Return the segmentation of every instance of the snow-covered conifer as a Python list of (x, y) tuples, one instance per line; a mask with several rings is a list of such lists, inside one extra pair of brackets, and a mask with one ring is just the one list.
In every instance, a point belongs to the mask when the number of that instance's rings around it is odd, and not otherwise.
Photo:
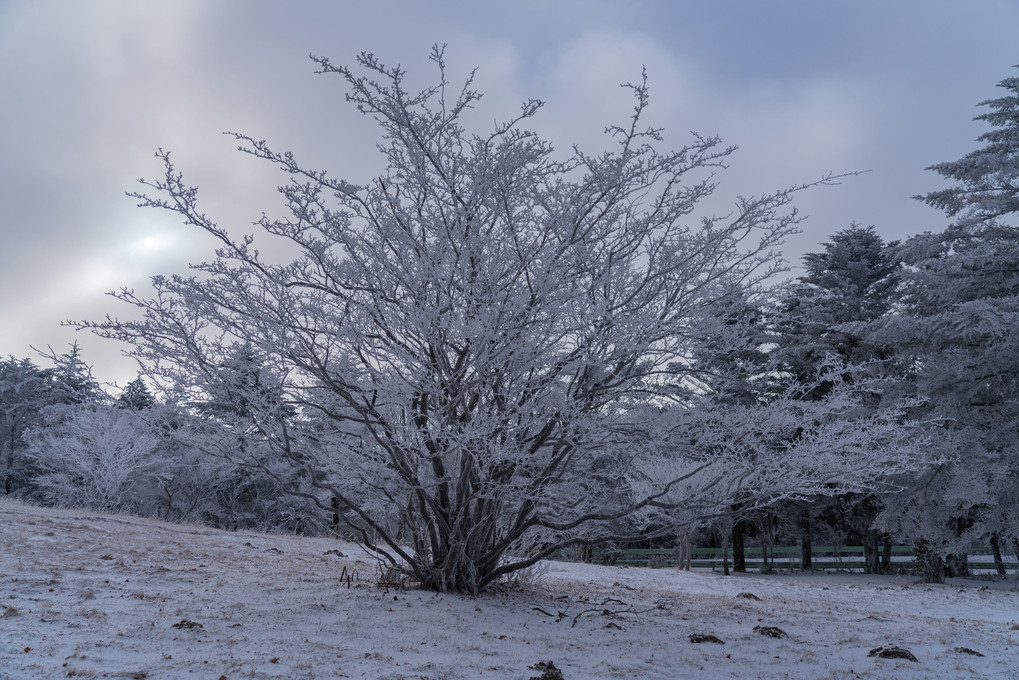
[[(1019, 315), (1019, 224), (1019, 78), (1009, 78), (998, 84), (1015, 94), (981, 103), (993, 110), (977, 117), (996, 128), (978, 137), (987, 145), (955, 162), (938, 164), (930, 168), (957, 183), (954, 187), (918, 197), (957, 219), (941, 233), (920, 235), (905, 243), (900, 254), (906, 264), (900, 295), (901, 312), (878, 326), (877, 340), (896, 346), (912, 368), (917, 394), (926, 400), (926, 413), (939, 423), (936, 441), (954, 461), (931, 471), (909, 495), (899, 497), (885, 515), (885, 524), (921, 541), (933, 560), (962, 551), (975, 540), (1019, 547), (1019, 500), (1015, 491), (1019, 477)], [(931, 576), (945, 575), (941, 564), (930, 568)]]
[(979, 106), (986, 106), (989, 110), (974, 118), (991, 124), (992, 129), (980, 135), (976, 140), (987, 144), (956, 161), (940, 163), (927, 168), (953, 181), (955, 186), (916, 197), (956, 218), (959, 225), (993, 222), (1007, 216), (1019, 213), (1019, 77), (1010, 77), (999, 82), (998, 86), (1010, 92), (1005, 96), (980, 102)]

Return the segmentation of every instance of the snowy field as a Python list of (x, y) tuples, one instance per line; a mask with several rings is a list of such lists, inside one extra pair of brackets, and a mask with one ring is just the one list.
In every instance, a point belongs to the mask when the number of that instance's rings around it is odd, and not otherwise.
[[(912, 578), (841, 575), (723, 577), (716, 574), (548, 563), (539, 579), (474, 598), (380, 586), (377, 564), (355, 546), (326, 539), (231, 533), (129, 517), (36, 508), (0, 498), (0, 679), (11, 680), (54, 678), (321, 678), (550, 680), (561, 676), (540, 662), (552, 662), (565, 680), (604, 678), (734, 678), (873, 679), (942, 678), (1019, 679), (1019, 595), (1012, 582), (957, 581), (945, 586), (917, 585)], [(867, 655), (877, 647), (907, 648), (918, 661)], [(779, 628), (786, 637), (762, 635), (763, 627)], [(693, 642), (695, 635), (713, 635), (722, 642)]]

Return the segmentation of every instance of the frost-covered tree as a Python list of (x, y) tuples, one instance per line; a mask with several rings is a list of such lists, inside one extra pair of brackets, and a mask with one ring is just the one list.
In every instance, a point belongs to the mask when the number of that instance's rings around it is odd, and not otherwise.
[(1019, 324), (1019, 230), (994, 222), (975, 228), (951, 227), (942, 234), (918, 236), (906, 245), (912, 264), (905, 275), (901, 312), (879, 327), (880, 340), (897, 345), (904, 357), (910, 358), (916, 393), (927, 400), (926, 414), (939, 422), (937, 442), (954, 462), (935, 469), (909, 495), (898, 497), (885, 514), (887, 526), (923, 542), (931, 551), (932, 566), (929, 577), (939, 578), (943, 568), (936, 559), (959, 553), (975, 540), (1012, 543), (1019, 537), (1019, 508), (1015, 491), (1019, 476), (1019, 433), (1015, 424), (1019, 418)]
[[(974, 231), (951, 228), (939, 236), (922, 235), (906, 245), (915, 259), (904, 280), (903, 313), (890, 318), (880, 329), (881, 340), (898, 345), (902, 354), (910, 359), (916, 393), (927, 400), (926, 414), (940, 423), (936, 441), (955, 462), (939, 467), (920, 483), (912, 494), (897, 498), (886, 513), (886, 525), (924, 542), (932, 550), (932, 559), (960, 553), (973, 541), (1008, 539), (1008, 544), (1019, 538), (1019, 509), (1015, 491), (1019, 477), (1019, 433), (1015, 424), (1019, 418), (1019, 324), (1019, 231), (999, 224)], [(935, 563), (929, 575), (937, 579), (941, 567)]]
[[(635, 459), (628, 479), (632, 487), (645, 494), (670, 482), (660, 504), (651, 504), (640, 513), (650, 523), (673, 519), (678, 525), (695, 526), (711, 518), (733, 513), (729, 520), (748, 517), (774, 504), (806, 503), (824, 497), (902, 491), (904, 482), (934, 464), (923, 428), (906, 420), (907, 401), (875, 408), (868, 396), (888, 383), (834, 360), (810, 382), (778, 373), (778, 366), (770, 365), (769, 387), (758, 402), (736, 401), (710, 393), (693, 398), (685, 407), (663, 410), (655, 433), (657, 444)], [(738, 509), (726, 504), (739, 503)]]
[(153, 407), (156, 403), (155, 399), (142, 377), (138, 375), (135, 379), (128, 383), (121, 394), (117, 399), (117, 405), (122, 408), (127, 408), (135, 410), (143, 410)]
[(17, 359), (12, 356), (0, 362), (0, 472), (4, 494), (9, 494), (26, 485), (31, 474), (28, 461), (22, 454), (25, 444), (24, 438), (26, 433), (41, 422), (43, 409), (52, 403), (51, 381), (48, 373), (27, 359)]
[[(195, 276), (154, 277), (156, 296), (147, 299), (125, 290), (118, 297), (142, 310), (143, 320), (82, 324), (128, 343), (157, 380), (199, 390), (213, 384), (238, 346), (250, 347), (271, 369), (278, 384), (269, 392), (237, 380), (228, 392), (251, 436), (305, 475), (365, 544), (430, 589), (474, 591), (565, 546), (597, 542), (616, 535), (618, 521), (652, 506), (712, 514), (722, 484), (745, 474), (723, 446), (704, 459), (705, 447), (671, 446), (673, 462), (686, 455), (689, 462), (645, 489), (621, 487), (642, 457), (663, 450), (663, 416), (678, 370), (709, 337), (716, 312), (734, 299), (753, 299), (778, 266), (773, 250), (800, 220), (790, 201), (799, 187), (739, 199), (728, 217), (694, 216), (698, 203), (716, 189), (715, 176), (733, 150), (714, 137), (697, 137), (678, 150), (666, 150), (660, 131), (645, 124), (649, 94), (645, 81), (628, 86), (636, 104), (630, 121), (607, 129), (610, 148), (602, 153), (556, 152), (550, 143), (525, 128), (542, 103), (528, 100), (519, 113), (485, 133), (468, 132), (463, 119), (479, 98), (470, 77), (461, 89), (448, 82), (441, 48), (433, 51), (440, 81), (422, 90), (410, 90), (404, 71), (363, 53), (354, 68), (315, 58), (320, 72), (341, 78), (351, 102), (379, 125), (386, 172), (363, 185), (335, 178), (241, 133), (241, 150), (278, 166), (291, 180), (280, 188), (289, 215), (257, 221), (261, 233), (287, 241), (296, 258), (282, 265), (255, 247), (255, 236), (235, 236), (200, 211), (196, 194), (161, 150), (166, 174), (139, 197), (142, 205), (171, 210), (220, 241), (215, 260), (196, 266)], [(829, 479), (828, 458), (841, 455), (837, 442), (819, 435), (817, 455), (770, 459), (776, 493), (790, 491), (783, 481)], [(700, 485), (681, 497), (671, 492), (694, 481)]]
[(46, 427), (32, 431), (25, 452), (39, 473), (32, 481), (35, 492), (45, 502), (64, 507), (87, 507), (107, 511), (136, 511), (144, 506), (143, 498), (155, 483), (156, 474), (162, 462), (157, 455), (158, 440), (143, 421), (132, 411), (104, 405), (56, 405), (48, 410)]
[(990, 124), (993, 129), (980, 135), (976, 140), (987, 144), (956, 161), (937, 164), (927, 168), (954, 182), (954, 186), (916, 197), (944, 211), (961, 225), (994, 222), (1001, 218), (1019, 213), (1019, 76), (1001, 80), (998, 86), (1008, 91), (1009, 95), (980, 102), (979, 106), (987, 106), (990, 110), (974, 118)]
[[(774, 379), (773, 363), (766, 350), (774, 341), (764, 321), (765, 317), (760, 301), (737, 298), (717, 308), (714, 319), (704, 325), (711, 327), (707, 334), (708, 340), (695, 350), (691, 361), (678, 367), (678, 401), (686, 408), (704, 409), (711, 405), (718, 407), (757, 407), (772, 401), (783, 389)], [(745, 536), (748, 526), (746, 517), (755, 510), (755, 499), (749, 490), (731, 492), (730, 516), (715, 521), (720, 531), (729, 525), (726, 541), (731, 541), (734, 572), (745, 572)], [(689, 531), (689, 527), (681, 527), (680, 531)]]
[(898, 262), (893, 251), (898, 242), (885, 243), (874, 228), (853, 224), (846, 229), (835, 232), (823, 246), (823, 252), (807, 253), (802, 259), (805, 273), (793, 283), (782, 297), (773, 323), (779, 335), (778, 346), (773, 354), (788, 370), (805, 380), (813, 379), (829, 361), (829, 356), (833, 354), (843, 361), (857, 364), (870, 362), (883, 357), (882, 348), (869, 344), (859, 324), (879, 319), (891, 309), (898, 277)]
[[(775, 346), (771, 354), (781, 372), (789, 373), (805, 385), (815, 386), (802, 397), (809, 400), (823, 399), (835, 386), (817, 378), (829, 369), (833, 359), (855, 367), (854, 373), (871, 380), (896, 371), (890, 365), (891, 349), (868, 339), (867, 325), (885, 316), (893, 307), (898, 276), (897, 242), (885, 243), (874, 228), (853, 224), (832, 235), (823, 246), (823, 251), (806, 254), (802, 260), (805, 271), (784, 293), (771, 320)], [(835, 513), (844, 528), (851, 530), (864, 545), (867, 571), (878, 571), (877, 548), (879, 538), (871, 526), (880, 506), (876, 496), (838, 498), (842, 512)], [(811, 535), (815, 518), (823, 514), (830, 515), (828, 506), (836, 501), (831, 497), (797, 504), (801, 539), (802, 564), (808, 569), (811, 561)], [(892, 385), (875, 385), (867, 399), (873, 409), (882, 408)], [(846, 374), (845, 379), (857, 379), (853, 374)]]
[(93, 403), (102, 400), (103, 394), (97, 382), (93, 379), (90, 366), (82, 359), (80, 349), (75, 342), (65, 353), (58, 355), (52, 348), (44, 356), (52, 362), (52, 367), (41, 368), (30, 360), (10, 357), (0, 363), (0, 485), (5, 494), (15, 493), (28, 487), (35, 472), (31, 467), (31, 461), (24, 455), (25, 437), (30, 430), (44, 425), (49, 407), (61, 404)]
[[(173, 431), (173, 440), (187, 450), (204, 456), (202, 467), (215, 469), (215, 508), (209, 510), (209, 521), (219, 526), (305, 533), (323, 529), (327, 516), (315, 503), (321, 504), (327, 494), (312, 487), (309, 477), (309, 467), (288, 457), (286, 447), (274, 447), (271, 442), (284, 441), (294, 433), (295, 406), (287, 401), (280, 377), (269, 362), (250, 343), (228, 347), (223, 361), (213, 370), (201, 375), (178, 398), (190, 393), (185, 405), (187, 413), (181, 413), (182, 425)], [(311, 429), (305, 421), (305, 437)]]
[(65, 353), (59, 354), (51, 348), (42, 355), (54, 365), (47, 371), (52, 383), (53, 396), (56, 403), (67, 404), (78, 404), (97, 403), (105, 400), (106, 396), (98, 382), (93, 375), (92, 368), (83, 358), (80, 346), (75, 341)]
[[(997, 128), (979, 137), (989, 144), (957, 161), (931, 167), (958, 185), (919, 198), (957, 218), (943, 233), (919, 235), (905, 244), (901, 255), (907, 263), (900, 295), (902, 312), (880, 327), (879, 340), (896, 345), (911, 362), (917, 393), (927, 399), (926, 411), (940, 423), (937, 440), (955, 462), (936, 468), (909, 494), (899, 497), (885, 514), (885, 524), (915, 538), (928, 555), (928, 577), (937, 580), (954, 569), (950, 560), (946, 566), (940, 559), (963, 552), (973, 541), (990, 541), (998, 551), (1003, 544), (1019, 549), (1019, 406), (1019, 227), (1014, 223), (1019, 211), (1019, 96), (1014, 95), (982, 102), (993, 110), (978, 117)], [(1019, 79), (1009, 78), (999, 84), (1019, 95)]]

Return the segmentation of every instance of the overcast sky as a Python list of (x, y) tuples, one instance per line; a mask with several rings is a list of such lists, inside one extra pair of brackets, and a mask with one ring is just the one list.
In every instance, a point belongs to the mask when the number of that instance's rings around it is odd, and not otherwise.
[(717, 135), (740, 147), (722, 181), (722, 197), (755, 193), (816, 179), (827, 172), (871, 171), (804, 197), (798, 204), (810, 217), (786, 251), (793, 264), (851, 221), (874, 226), (888, 240), (945, 227), (944, 216), (909, 197), (943, 186), (925, 167), (972, 151), (984, 126), (972, 121), (979, 101), (1002, 94), (995, 86), (1019, 61), (1019, 3), (1014, 0), (773, 0), (554, 0), (501, 2), (472, 0), (268, 1), (244, 0), (0, 0), (0, 355), (35, 357), (31, 346), (64, 349), (76, 336), (100, 379), (124, 382), (135, 374), (116, 344), (60, 327), (61, 320), (124, 315), (128, 310), (103, 292), (126, 285), (143, 290), (151, 274), (185, 271), (187, 263), (207, 259), (212, 244), (168, 215), (140, 209), (126, 195), (140, 177), (158, 177), (157, 147), (171, 149), (188, 183), (200, 185), (206, 212), (240, 234), (262, 213), (280, 213), (273, 187), (284, 178), (238, 152), (222, 131), (241, 131), (294, 151), (300, 159), (352, 181), (365, 182), (377, 168), (372, 125), (346, 107), (339, 78), (315, 75), (309, 52), (348, 64), (362, 49), (403, 65), (422, 82), (432, 76), (426, 58), (432, 43), (448, 43), (447, 59), (455, 77), (479, 66), (477, 85), (487, 95), (475, 118), (483, 124), (512, 112), (528, 96), (548, 102), (536, 126), (563, 148), (574, 142), (596, 148), (605, 124), (622, 120), (632, 104), (617, 84), (637, 79), (646, 64), (652, 89), (651, 117), (679, 147), (692, 131)]

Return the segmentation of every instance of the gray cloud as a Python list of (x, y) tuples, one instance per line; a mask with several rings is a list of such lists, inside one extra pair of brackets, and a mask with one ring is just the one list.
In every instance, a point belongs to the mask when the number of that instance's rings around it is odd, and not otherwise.
[[(424, 59), (432, 42), (446, 42), (454, 76), (479, 66), (478, 84), (487, 96), (473, 118), (482, 126), (510, 113), (524, 97), (541, 96), (549, 103), (536, 125), (565, 148), (574, 141), (601, 146), (601, 128), (627, 114), (630, 104), (617, 83), (638, 78), (644, 64), (652, 77), (653, 117), (675, 145), (684, 142), (688, 130), (717, 134), (741, 147), (721, 187), (725, 198), (811, 180), (828, 171), (872, 170), (841, 185), (805, 196), (799, 205), (813, 217), (786, 253), (792, 261), (853, 220), (874, 225), (889, 239), (944, 226), (941, 216), (908, 197), (940, 186), (924, 166), (958, 157), (974, 147), (976, 102), (996, 95), (994, 83), (1012, 74), (1019, 9), (1013, 2), (754, 2), (592, 1), (479, 3), (466, 0), (285, 3), (231, 0), (198, 0), (159, 4), (109, 0), (10, 0), (0, 3), (0, 223), (0, 353), (29, 356), (29, 345), (61, 345), (76, 336), (59, 321), (126, 313), (102, 292), (120, 286), (144, 287), (149, 274), (179, 271), (208, 255), (211, 244), (167, 215), (137, 209), (124, 194), (139, 176), (155, 177), (161, 169), (151, 155), (159, 145), (171, 149), (190, 183), (201, 185), (207, 211), (238, 232), (279, 205), (272, 193), (279, 176), (236, 151), (222, 130), (244, 131), (295, 152), (309, 163), (354, 180), (367, 180), (377, 166), (372, 125), (345, 105), (339, 80), (314, 75), (308, 52), (347, 62), (361, 49), (404, 64), (421, 83), (432, 75)], [(123, 381), (133, 373), (111, 343), (78, 335), (101, 377)]]

